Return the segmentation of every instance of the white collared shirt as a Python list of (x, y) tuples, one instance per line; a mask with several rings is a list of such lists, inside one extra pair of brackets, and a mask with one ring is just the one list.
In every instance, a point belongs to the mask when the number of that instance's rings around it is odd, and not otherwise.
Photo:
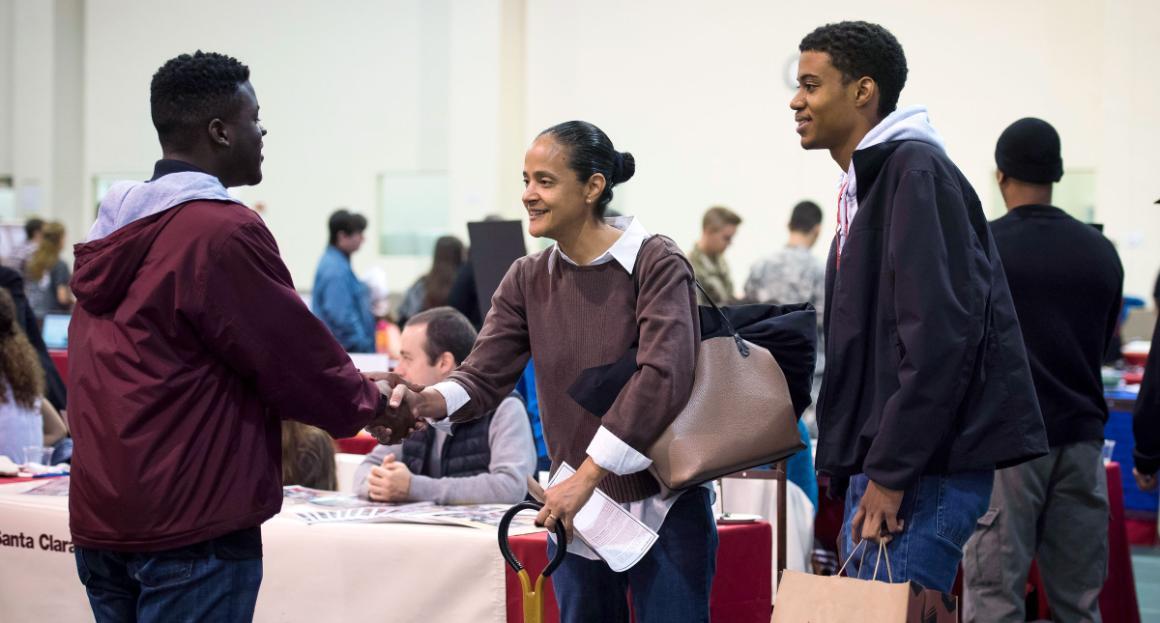
[[(614, 243), (602, 254), (589, 263), (588, 266), (602, 265), (615, 260), (631, 275), (633, 272), (639, 251), (644, 242), (651, 236), (635, 217), (612, 217), (604, 219), (605, 223), (623, 232)], [(570, 264), (579, 265), (570, 258), (555, 244), (550, 249), (547, 267), (550, 275), (559, 256)]]

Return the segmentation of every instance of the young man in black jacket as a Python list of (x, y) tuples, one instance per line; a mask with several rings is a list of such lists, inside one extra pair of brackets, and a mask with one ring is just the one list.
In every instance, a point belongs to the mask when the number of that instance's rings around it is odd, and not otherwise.
[(964, 622), (1024, 621), (1024, 588), (1031, 561), (1037, 558), (1052, 613), (1060, 621), (1099, 621), (1098, 598), (1106, 576), (1108, 511), (1107, 482), (1101, 454), (1108, 412), (1101, 377), (1101, 359), (1114, 335), (1121, 306), (1123, 271), (1116, 249), (1100, 232), (1051, 205), (1052, 186), (1063, 174), (1059, 134), (1043, 119), (1024, 118), (1010, 125), (1000, 136), (995, 153), (999, 187), (1009, 213), (990, 223), (1017, 310), (1050, 447), (1050, 455), (996, 472), (990, 507), (966, 547), (964, 565)]
[(897, 40), (881, 26), (861, 21), (822, 26), (801, 40), (797, 93), (790, 102), (804, 149), (827, 149), (844, 172), (838, 206), (838, 230), (828, 258), (825, 319), (827, 364), (818, 405), (818, 469), (838, 481), (849, 480), (840, 549), (847, 558), (863, 540), (877, 541), (851, 560), (852, 576), (859, 574), (862, 556), (873, 566), (878, 547), (886, 547), (895, 581), (913, 580), (929, 588), (950, 592), (965, 543), (989, 505), (994, 470), (1046, 454), (1047, 444), (1016, 316), (997, 250), (975, 192), (946, 154), (941, 138), (928, 123), (925, 107), (895, 110), (907, 73), (905, 57)]

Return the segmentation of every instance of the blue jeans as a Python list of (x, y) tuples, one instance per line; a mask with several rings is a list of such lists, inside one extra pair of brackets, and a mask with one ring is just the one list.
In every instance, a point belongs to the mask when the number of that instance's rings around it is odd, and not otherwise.
[(247, 622), (252, 620), (258, 591), (262, 576), (262, 559), (226, 560), (212, 556), (197, 558), (169, 558), (147, 553), (129, 553), (76, 547), (75, 552), (78, 574), (85, 587), (97, 623), (152, 622)]
[[(926, 588), (948, 593), (952, 588), (967, 539), (973, 534), (977, 521), (988, 509), (994, 478), (994, 470), (981, 470), (946, 475), (926, 476), (905, 492), (898, 516), (905, 523), (903, 532), (895, 536), (882, 554), (889, 559), (893, 582), (913, 581)], [(851, 536), (851, 522), (869, 482), (867, 475), (859, 474), (852, 477), (846, 494), (844, 520), (839, 540), (841, 561), (846, 562), (854, 548)], [(873, 579), (879, 548), (876, 543), (866, 542), (849, 561), (845, 572), (851, 577)], [(879, 566), (877, 580), (887, 581), (887, 567), (884, 560)]]
[[(621, 573), (613, 572), (604, 561), (595, 561), (570, 553), (551, 577), (562, 623), (626, 623), (630, 620), (627, 593), (631, 588), (632, 606), (637, 623), (708, 622), (710, 591), (715, 570), (718, 538), (708, 491), (702, 486), (683, 494), (671, 508), (659, 532), (659, 537), (645, 557), (629, 570)], [(548, 552), (549, 560), (554, 555), (555, 545), (549, 539)]]

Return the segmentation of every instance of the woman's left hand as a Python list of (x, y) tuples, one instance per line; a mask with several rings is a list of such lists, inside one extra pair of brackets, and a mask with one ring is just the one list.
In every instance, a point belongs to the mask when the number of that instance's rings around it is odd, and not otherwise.
[(535, 521), (536, 525), (545, 527), (551, 532), (555, 531), (557, 522), (563, 522), (567, 533), (568, 543), (573, 540), (573, 524), (575, 515), (590, 499), (597, 485), (608, 472), (589, 457), (570, 478), (546, 490), (544, 504)]

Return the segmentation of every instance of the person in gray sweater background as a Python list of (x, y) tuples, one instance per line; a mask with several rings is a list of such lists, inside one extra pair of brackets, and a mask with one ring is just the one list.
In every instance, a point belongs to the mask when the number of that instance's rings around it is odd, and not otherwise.
[[(357, 469), (354, 478), (354, 490), (361, 497), (381, 502), (429, 501), (442, 504), (516, 503), (523, 500), (527, 492), (527, 477), (535, 473), (536, 455), (528, 415), (522, 399), (514, 393), (504, 398), (496, 408), (477, 420), (452, 425), (450, 429), (430, 427), (412, 434), (400, 444), (376, 446)], [(429, 385), (445, 380), (471, 350), (477, 333), (465, 315), (447, 306), (420, 312), (409, 320), (401, 336), (401, 361), (394, 371), (410, 383)]]

